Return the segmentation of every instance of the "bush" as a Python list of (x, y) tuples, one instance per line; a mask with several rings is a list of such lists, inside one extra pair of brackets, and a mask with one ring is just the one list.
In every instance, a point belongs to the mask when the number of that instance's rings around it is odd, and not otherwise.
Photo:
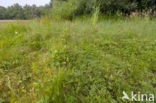
[(72, 0), (58, 0), (54, 2), (52, 11), (52, 15), (53, 17), (55, 16), (59, 17), (58, 16), (65, 18), (69, 18), (81, 15), (88, 14), (92, 14), (98, 6), (101, 13), (116, 13), (118, 11), (125, 12), (123, 13), (128, 13), (136, 8), (137, 3), (133, 1), (131, 2), (128, 0), (115, 0), (117, 1), (111, 0), (103, 0), (105, 1), (99, 0), (78, 0), (80, 1)]
[(56, 0), (53, 5), (51, 12), (51, 15), (49, 15), (56, 19), (60, 19), (63, 18), (67, 19), (71, 19), (73, 15), (73, 13), (76, 9), (76, 5), (73, 5), (73, 4), (75, 0), (68, 0), (68, 2), (67, 2), (64, 0)]
[(156, 1), (156, 0), (88, 0), (56, 0), (53, 5), (53, 7), (52, 12), (53, 16), (58, 16), (62, 18), (70, 18), (70, 19), (77, 16), (83, 15), (90, 14), (94, 13), (95, 10), (98, 6), (100, 13), (109, 15), (112, 14), (117, 14), (115, 13), (120, 12), (125, 15), (126, 14), (130, 15), (130, 13), (137, 10), (138, 11), (143, 12), (145, 10), (153, 9), (153, 11), (155, 10), (156, 6), (155, 7)]

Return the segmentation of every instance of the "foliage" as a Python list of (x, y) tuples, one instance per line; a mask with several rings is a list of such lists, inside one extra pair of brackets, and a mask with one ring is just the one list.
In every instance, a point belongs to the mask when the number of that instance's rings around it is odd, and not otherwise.
[(0, 19), (28, 19), (37, 18), (45, 16), (55, 18), (59, 19), (57, 18), (69, 19), (71, 20), (79, 16), (86, 15), (93, 15), (93, 14), (97, 7), (98, 9), (99, 7), (99, 14), (108, 15), (114, 15), (118, 13), (119, 15), (119, 13), (123, 15), (129, 15), (133, 12), (140, 12), (138, 13), (150, 12), (150, 16), (151, 14), (155, 14), (156, 8), (156, 0), (52, 0), (48, 3), (50, 4), (43, 5), (45, 6), (36, 7), (36, 5), (31, 5), (33, 6), (26, 5), (23, 7), (22, 7), (18, 4), (13, 4), (15, 5), (6, 8), (2, 7), (0, 7)]
[[(59, 12), (61, 17), (65, 16), (65, 18), (68, 18), (72, 16), (75, 17), (82, 15), (91, 14), (95, 11), (97, 7), (99, 8), (99, 12), (102, 14), (108, 15), (117, 14), (115, 13), (119, 12), (125, 15), (129, 14), (130, 16), (131, 12), (137, 11), (140, 12), (153, 10), (153, 13), (156, 9), (155, 10), (156, 6), (155, 8), (156, 1), (154, 0), (88, 0), (90, 1), (86, 0), (55, 0), (53, 4), (54, 7), (57, 7), (57, 9), (53, 8), (52, 11), (55, 12)], [(70, 4), (72, 6), (68, 7), (70, 6), (66, 4)], [(58, 5), (57, 6), (58, 1), (60, 5)], [(55, 3), (56, 1), (57, 3)], [(74, 10), (73, 8), (74, 6)], [(61, 11), (58, 11), (59, 10)]]
[(14, 5), (7, 8), (6, 13), (6, 17), (8, 17), (7, 20), (8, 18), (13, 19), (13, 18), (16, 19), (22, 19), (23, 17), (24, 16), (22, 7), (18, 4), (14, 4)]
[(4, 7), (0, 6), (0, 19), (5, 19), (6, 11), (6, 9)]
[(84, 21), (79, 21), (81, 20), (71, 22), (67, 21), (50, 21), (44, 22), (47, 20), (19, 21), (15, 21), (9, 22), (5, 21), (0, 23), (0, 102), (3, 103), (117, 103), (115, 102), (126, 103), (120, 99), (124, 95), (121, 93), (125, 90), (128, 94), (132, 91), (146, 93), (151, 93), (155, 94), (155, 89), (156, 77), (155, 73), (156, 63), (156, 35), (156, 19), (151, 20), (147, 18), (142, 19), (138, 18), (132, 18), (130, 19), (120, 19), (116, 20), (112, 19), (103, 20), (100, 22), (96, 22), (96, 26), (92, 25), (92, 22)]
[(147, 4), (146, 2), (147, 6), (151, 9), (153, 9), (153, 11), (156, 10), (156, 0), (147, 0)]
[(56, 19), (61, 18), (70, 19), (75, 15), (73, 13), (76, 9), (76, 5), (74, 5), (72, 4), (76, 4), (75, 0), (68, 0), (68, 2), (64, 1), (59, 2), (61, 1), (59, 0), (55, 0), (55, 3), (54, 1), (53, 6), (50, 13), (52, 15), (49, 15), (53, 17), (54, 18), (58, 18)]
[(15, 4), (6, 8), (2, 7), (0, 7), (0, 19), (28, 19), (39, 18), (39, 17), (47, 15), (48, 12), (51, 7), (49, 6), (51, 5), (47, 5), (38, 7), (35, 5), (29, 6), (31, 5), (26, 5), (23, 7), (18, 4)]

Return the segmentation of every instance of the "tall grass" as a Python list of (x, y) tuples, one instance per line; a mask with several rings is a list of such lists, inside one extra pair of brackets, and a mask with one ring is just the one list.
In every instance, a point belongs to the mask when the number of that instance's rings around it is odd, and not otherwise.
[(100, 12), (99, 7), (96, 7), (96, 8), (93, 14), (92, 21), (92, 22), (94, 26), (97, 22), (99, 18), (99, 14)]
[[(155, 74), (156, 62), (156, 28), (156, 20), (135, 18), (122, 20), (123, 19), (115, 20), (102, 20), (98, 23), (98, 8), (93, 17), (93, 22), (88, 21), (76, 20), (72, 22), (68, 21), (58, 21), (46, 19), (24, 22), (2, 22), (0, 25), (0, 103), (114, 103), (118, 102), (123, 103), (130, 101), (122, 101), (121, 99), (123, 90), (129, 93), (132, 91), (140, 91), (143, 93), (151, 93), (155, 94), (155, 88), (156, 78)], [(92, 24), (96, 24), (96, 28), (93, 28)]]

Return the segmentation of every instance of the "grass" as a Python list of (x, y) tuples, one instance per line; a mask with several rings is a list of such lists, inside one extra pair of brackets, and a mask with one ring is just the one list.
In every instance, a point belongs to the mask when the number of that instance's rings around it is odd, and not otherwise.
[(151, 93), (155, 94), (156, 84), (156, 28), (156, 20), (151, 20), (147, 18), (141, 19), (134, 18), (136, 19), (118, 20), (102, 20), (93, 25), (92, 22), (86, 20), (66, 21), (54, 21), (46, 19), (29, 21), (1, 22), (0, 25), (0, 103), (129, 103), (129, 101), (124, 101), (120, 98), (123, 96), (122, 92), (125, 91), (130, 94), (133, 91), (141, 91), (141, 93)]

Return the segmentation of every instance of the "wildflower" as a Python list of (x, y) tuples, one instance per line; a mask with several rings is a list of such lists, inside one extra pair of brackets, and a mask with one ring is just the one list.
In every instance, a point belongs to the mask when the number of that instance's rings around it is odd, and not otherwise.
[(18, 32), (15, 32), (15, 34), (18, 34)]

